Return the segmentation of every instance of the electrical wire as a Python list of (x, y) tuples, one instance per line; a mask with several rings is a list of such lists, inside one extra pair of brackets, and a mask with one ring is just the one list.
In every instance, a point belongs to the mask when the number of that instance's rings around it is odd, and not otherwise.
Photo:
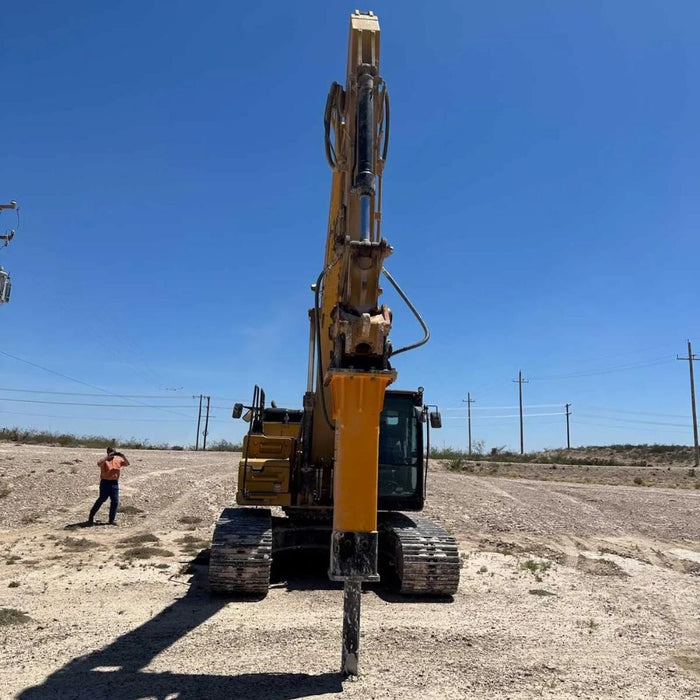
[[(159, 405), (143, 404), (112, 404), (98, 403), (76, 402), (52, 401), (44, 400), (12, 398), (0, 396), (0, 401), (38, 404), (61, 405), (83, 406), (90, 407), (111, 407), (139, 409), (154, 409), (163, 410), (163, 407)], [(175, 408), (192, 408), (196, 405), (192, 404), (172, 407)], [(185, 414), (176, 414), (180, 416)]]
[[(17, 356), (0, 349), (0, 354), (10, 358), (50, 373), (76, 383), (95, 389), (108, 395), (118, 397), (118, 395), (88, 382), (83, 381), (41, 365)], [(169, 408), (160, 407), (160, 410), (187, 418), (186, 414), (170, 410)], [(139, 401), (133, 401), (134, 405), (138, 405)]]
[(676, 358), (659, 358), (659, 359), (636, 363), (627, 363), (591, 371), (583, 371), (573, 372), (565, 374), (529, 377), (530, 381), (546, 381), (564, 379), (571, 379), (602, 375), (660, 365), (671, 362)]
[[(544, 404), (524, 404), (522, 408), (541, 408), (558, 407), (564, 405), (565, 401), (560, 403)], [(495, 410), (514, 409), (519, 408), (518, 404), (509, 406), (479, 406), (478, 410)], [(459, 411), (463, 412), (466, 411), (466, 405), (461, 407), (450, 407), (441, 409), (441, 411)], [(471, 411), (477, 410), (476, 406), (471, 407)]]
[[(479, 416), (477, 419), (479, 423), (491, 419), (512, 418), (516, 418), (520, 416), (518, 412), (517, 414), (497, 415)], [(523, 418), (546, 416), (553, 416), (566, 415), (565, 413), (557, 412), (555, 413), (523, 414)], [(461, 416), (446, 416), (446, 419), (451, 420), (458, 420), (463, 421), (465, 417)]]
[(617, 416), (608, 416), (595, 414), (581, 413), (576, 413), (577, 417), (598, 419), (607, 420), (613, 420), (622, 423), (626, 423), (646, 425), (672, 426), (677, 427), (690, 427), (690, 425), (673, 423), (660, 421), (651, 421), (635, 419), (630, 419)]
[[(605, 429), (606, 430), (613, 430), (617, 431), (634, 429), (634, 426), (613, 424), (600, 423), (595, 421), (583, 420), (578, 419), (576, 422), (577, 425), (582, 425)], [(686, 431), (691, 429), (689, 425), (688, 427), (672, 429), (660, 427), (654, 427), (654, 433), (666, 433), (677, 434), (682, 430)]]
[(611, 413), (618, 413), (632, 415), (654, 416), (678, 418), (686, 418), (687, 414), (678, 414), (656, 413), (636, 411), (628, 411), (616, 409), (610, 409), (602, 407), (586, 405), (579, 407), (588, 410), (601, 411)]
[[(52, 395), (78, 396), (93, 397), (100, 397), (105, 394), (93, 393), (67, 392), (48, 390), (24, 389), (4, 387), (0, 387), (0, 391), (6, 391), (20, 393), (47, 394)], [(158, 399), (169, 400), (181, 400), (187, 397), (181, 396), (167, 396), (140, 394), (111, 394), (111, 396), (122, 398)]]
[[(131, 418), (126, 418), (104, 417), (95, 418), (95, 416), (65, 416), (52, 414), (19, 412), (0, 410), (0, 413), (8, 414), (16, 416), (25, 416), (51, 418), (64, 420), (80, 420), (130, 422), (135, 423), (149, 422), (180, 423), (191, 423), (191, 420), (181, 419), (159, 419), (139, 418), (135, 420)], [(210, 422), (213, 420), (210, 415)]]

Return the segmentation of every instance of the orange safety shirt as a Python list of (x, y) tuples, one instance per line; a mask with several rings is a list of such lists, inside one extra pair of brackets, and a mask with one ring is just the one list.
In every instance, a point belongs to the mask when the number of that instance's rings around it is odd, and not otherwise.
[(116, 456), (103, 462), (100, 468), (101, 474), (101, 479), (110, 480), (118, 480), (120, 475), (120, 470), (125, 463), (125, 461), (122, 457)]

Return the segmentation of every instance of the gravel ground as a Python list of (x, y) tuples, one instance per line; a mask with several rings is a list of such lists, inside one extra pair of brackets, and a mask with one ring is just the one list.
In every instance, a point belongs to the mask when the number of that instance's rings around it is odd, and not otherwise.
[[(450, 529), (459, 539), (463, 560), (461, 588), (452, 601), (404, 599), (373, 585), (363, 594), (361, 678), (343, 682), (339, 675), (342, 588), (325, 580), (319, 561), (288, 562), (278, 570), (268, 597), (260, 601), (211, 599), (206, 591), (205, 551), (218, 513), (233, 501), (237, 455), (224, 453), (133, 451), (120, 483), (123, 511), (116, 527), (80, 528), (97, 493), (99, 450), (0, 444), (0, 608), (17, 609), (30, 617), (24, 624), (0, 625), (0, 664), (13, 672), (0, 674), (0, 698), (139, 698), (261, 698), (279, 700), (310, 697), (385, 698), (700, 698), (700, 491), (528, 480), (432, 470), (426, 514)], [(97, 520), (107, 520), (106, 503)]]

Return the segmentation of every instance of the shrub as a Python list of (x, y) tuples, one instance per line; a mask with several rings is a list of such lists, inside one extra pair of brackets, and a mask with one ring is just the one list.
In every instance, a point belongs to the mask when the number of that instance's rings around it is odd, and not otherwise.
[(207, 451), (217, 451), (234, 452), (238, 452), (242, 451), (242, 445), (237, 443), (233, 443), (224, 439), (218, 440), (220, 441), (210, 443), (208, 447), (207, 446)]
[(13, 608), (0, 608), (0, 626), (6, 626), (25, 623), (29, 622), (31, 618), (23, 612)]
[(0, 428), (0, 441), (10, 441), (20, 444), (40, 444), (57, 445), (65, 447), (77, 447), (100, 448), (118, 445), (125, 449), (170, 449), (168, 444), (157, 444), (151, 445), (148, 440), (139, 440), (133, 437), (129, 439), (120, 441), (113, 437), (94, 435), (81, 436), (68, 433), (58, 433), (44, 430), (30, 429), (13, 428)]
[(158, 537), (150, 533), (145, 533), (121, 539), (120, 542), (126, 545), (132, 545), (143, 544), (147, 542), (158, 542), (160, 541)]
[(118, 512), (123, 514), (130, 515), (134, 515), (139, 514), (144, 512), (143, 510), (137, 507), (129, 505), (124, 506), (118, 506)]
[(174, 553), (168, 550), (158, 547), (138, 546), (126, 550), (123, 554), (124, 557), (128, 559), (147, 559), (156, 556), (170, 557), (175, 555)]

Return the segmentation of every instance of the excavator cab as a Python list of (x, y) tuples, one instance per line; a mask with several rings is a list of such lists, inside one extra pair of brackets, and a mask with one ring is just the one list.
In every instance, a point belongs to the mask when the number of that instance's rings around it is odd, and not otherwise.
[(430, 430), (425, 421), (422, 391), (386, 390), (383, 412), (380, 415), (378, 484), (379, 488), (378, 509), (384, 511), (422, 511), (425, 498), (425, 478), (424, 429)]

